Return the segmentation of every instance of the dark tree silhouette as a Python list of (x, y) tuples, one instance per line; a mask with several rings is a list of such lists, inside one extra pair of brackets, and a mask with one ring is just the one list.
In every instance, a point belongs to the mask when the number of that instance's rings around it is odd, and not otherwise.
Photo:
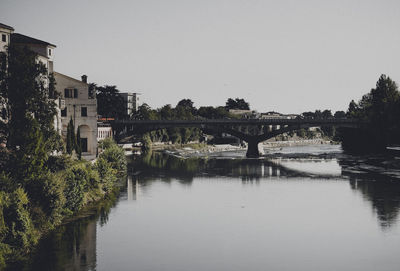
[(97, 87), (96, 92), (97, 92), (98, 114), (102, 116), (102, 117), (111, 118), (121, 119), (125, 117), (124, 106), (124, 100), (120, 94), (116, 86), (105, 85), (101, 87)]

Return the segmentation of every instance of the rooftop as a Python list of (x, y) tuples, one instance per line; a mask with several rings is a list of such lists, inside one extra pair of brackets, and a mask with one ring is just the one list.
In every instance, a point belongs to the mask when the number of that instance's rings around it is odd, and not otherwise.
[(17, 33), (13, 33), (11, 36), (11, 42), (18, 43), (30, 44), (34, 44), (46, 46), (51, 46), (55, 47), (57, 46), (48, 42), (37, 39), (24, 35)]
[(0, 28), (4, 28), (9, 30), (14, 31), (14, 28), (10, 26), (0, 23)]

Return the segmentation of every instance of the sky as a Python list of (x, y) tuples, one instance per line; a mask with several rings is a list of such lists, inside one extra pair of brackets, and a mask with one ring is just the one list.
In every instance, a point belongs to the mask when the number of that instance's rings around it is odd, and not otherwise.
[(191, 99), (196, 107), (225, 105), (228, 98), (243, 98), (250, 103), (250, 107), (260, 112), (275, 111), (286, 113), (298, 113), (319, 109), (346, 110), (351, 99), (358, 100), (373, 87), (381, 74), (389, 75), (395, 82), (400, 82), (400, 0), (331, 0), (278, 0), (274, 1), (262, 0), (99, 0), (71, 0), (65, 1), (43, 0), (0, 0), (0, 22), (14, 27), (16, 32), (56, 44), (54, 67), (56, 71), (78, 79), (83, 74), (88, 75), (88, 81), (103, 85), (116, 85), (121, 92), (138, 92), (142, 101), (155, 108), (168, 104), (175, 106), (179, 100), (186, 98)]

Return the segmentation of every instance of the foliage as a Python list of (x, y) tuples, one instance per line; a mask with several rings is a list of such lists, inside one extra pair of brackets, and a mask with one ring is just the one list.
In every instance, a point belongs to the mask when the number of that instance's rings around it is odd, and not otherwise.
[(102, 186), (103, 191), (107, 192), (111, 191), (117, 178), (117, 170), (113, 169), (111, 165), (105, 158), (101, 157), (99, 157), (95, 163), (95, 167), (99, 175), (99, 179)]
[(74, 212), (80, 209), (84, 202), (84, 194), (87, 183), (87, 178), (88, 178), (87, 174), (86, 169), (82, 164), (77, 164), (71, 168), (66, 171), (64, 177), (66, 184), (65, 194), (66, 200), (65, 207), (70, 210)]
[(76, 138), (76, 143), (75, 150), (77, 154), (78, 159), (80, 160), (82, 155), (82, 146), (80, 134), (80, 128), (78, 127)]
[(366, 121), (370, 125), (356, 129), (342, 129), (341, 136), (343, 148), (348, 151), (358, 152), (379, 151), (384, 150), (387, 145), (394, 144), (400, 144), (400, 94), (398, 90), (397, 84), (385, 75), (381, 75), (377, 82), (375, 87), (368, 93), (364, 95), (357, 104), (353, 99), (350, 103), (346, 115), (350, 118)]
[(115, 144), (114, 140), (110, 137), (104, 139), (99, 142), (98, 141), (98, 146), (99, 148), (104, 150), (105, 149), (109, 148), (114, 145), (115, 145)]
[(143, 153), (146, 153), (151, 152), (152, 148), (152, 144), (151, 139), (148, 133), (147, 133), (143, 135), (142, 140), (142, 144), (141, 149)]
[(123, 119), (126, 114), (124, 110), (125, 106), (124, 105), (124, 100), (116, 86), (104, 85), (106, 86), (98, 87), (96, 89), (98, 114), (102, 116), (102, 117), (119, 119)]
[(106, 150), (104, 150), (99, 156), (99, 158), (105, 159), (110, 165), (118, 174), (124, 174), (127, 168), (127, 164), (125, 155), (124, 150), (115, 143), (104, 149)]
[(246, 110), (250, 110), (250, 108), (249, 103), (244, 100), (244, 99), (237, 98), (235, 99), (229, 98), (226, 103), (226, 106), (225, 106), (227, 110), (233, 109)]
[(2, 86), (2, 95), (7, 98), (9, 111), (9, 136), (7, 142), (9, 148), (14, 150), (23, 145), (26, 139), (26, 129), (30, 124), (32, 117), (36, 120), (43, 135), (44, 142), (46, 142), (45, 151), (52, 152), (55, 146), (49, 143), (54, 143), (54, 139), (56, 132), (53, 126), (53, 121), (56, 114), (56, 105), (54, 101), (51, 97), (51, 93), (54, 89), (54, 81), (52, 75), (48, 76), (46, 68), (41, 62), (36, 61), (36, 53), (32, 52), (28, 48), (15, 45), (11, 45), (8, 49), (8, 69), (4, 79), (5, 83)]
[[(60, 138), (53, 126), (53, 122), (56, 112), (54, 100), (57, 96), (54, 77), (47, 74), (46, 68), (36, 60), (36, 54), (26, 48), (11, 46), (6, 54), (1, 55), (8, 57), (8, 67), (0, 66), (0, 103), (7, 101), (6, 109), (9, 123), (2, 122), (0, 128), (4, 129), (1, 135), (1, 140), (7, 143), (7, 148), (0, 148), (0, 269), (4, 266), (6, 261), (23, 253), (30, 251), (37, 242), (40, 234), (51, 229), (60, 224), (64, 217), (77, 211), (88, 202), (99, 199), (113, 188), (117, 179), (117, 172), (120, 176), (126, 169), (126, 161), (123, 150), (117, 146), (114, 142), (104, 143), (104, 151), (95, 166), (85, 161), (76, 161), (69, 155), (55, 156), (56, 150), (63, 150)], [(80, 142), (80, 133), (79, 129), (75, 137), (72, 118), (67, 129), (67, 152), (71, 154), (75, 148), (80, 156), (79, 145), (75, 142)]]
[(72, 118), (72, 116), (67, 126), (67, 130), (66, 145), (66, 150), (68, 154), (72, 154), (72, 152), (76, 147), (75, 132), (74, 124)]
[(8, 199), (3, 209), (7, 231), (4, 241), (7, 244), (12, 248), (28, 248), (32, 245), (36, 243), (38, 239), (38, 235), (34, 228), (28, 209), (28, 204), (29, 202), (28, 197), (23, 188), (18, 188), (13, 192), (8, 195)]

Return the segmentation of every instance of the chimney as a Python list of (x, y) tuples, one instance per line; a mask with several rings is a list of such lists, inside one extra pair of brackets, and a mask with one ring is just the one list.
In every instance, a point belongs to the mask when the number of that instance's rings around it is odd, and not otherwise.
[(82, 82), (87, 83), (87, 75), (82, 75), (81, 78)]

